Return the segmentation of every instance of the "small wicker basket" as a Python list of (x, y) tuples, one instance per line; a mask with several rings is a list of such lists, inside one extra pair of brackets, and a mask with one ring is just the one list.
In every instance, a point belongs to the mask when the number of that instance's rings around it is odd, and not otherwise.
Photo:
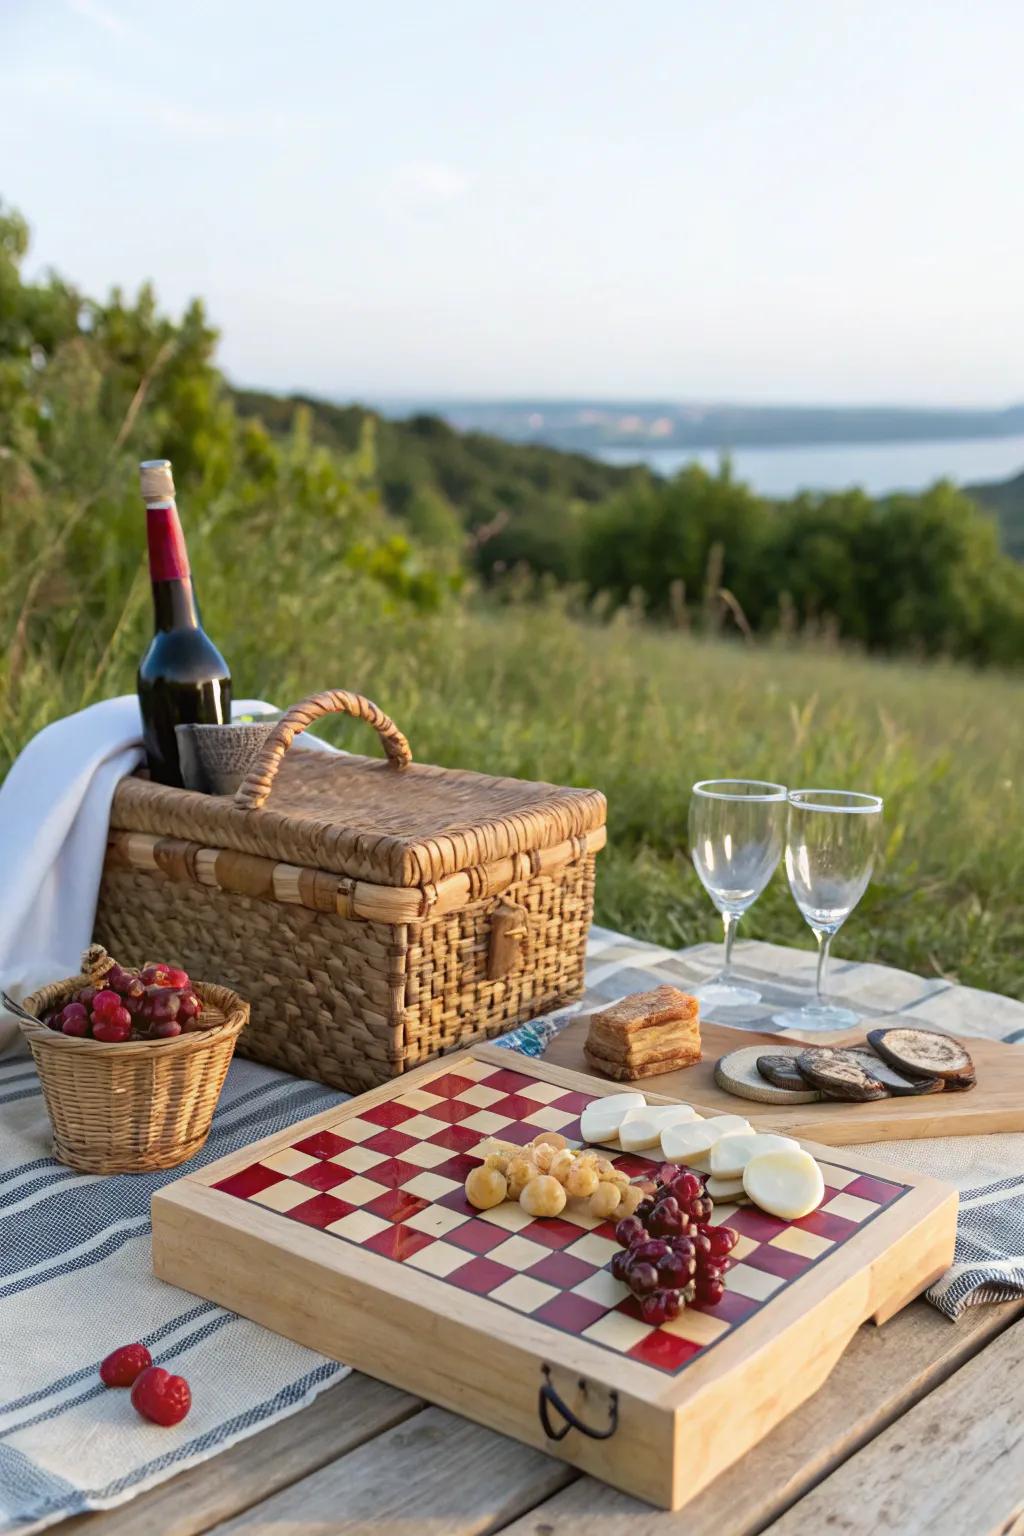
[[(204, 983), (192, 983), (206, 1014), (217, 1019), (211, 1027), (165, 1040), (114, 1044), (67, 1036), (19, 1017), (19, 1024), (31, 1048), (53, 1129), (53, 1153), (57, 1159), (81, 1172), (105, 1174), (149, 1171), (176, 1166), (195, 1155), (206, 1141), (238, 1035), (249, 1019), (249, 1004), (225, 987)], [(83, 974), (44, 987), (24, 1000), (25, 1011), (39, 1017), (72, 998), (75, 992), (103, 975), (111, 962), (97, 945), (83, 957)]]

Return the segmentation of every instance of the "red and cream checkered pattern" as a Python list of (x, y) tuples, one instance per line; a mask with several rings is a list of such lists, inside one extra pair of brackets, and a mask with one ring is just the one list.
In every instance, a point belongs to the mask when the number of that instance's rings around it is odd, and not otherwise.
[[(835, 1163), (821, 1163), (827, 1189), (822, 1207), (803, 1220), (786, 1223), (751, 1207), (717, 1206), (713, 1219), (739, 1231), (725, 1296), (717, 1307), (688, 1307), (676, 1320), (657, 1327), (643, 1323), (635, 1302), (606, 1267), (616, 1247), (612, 1225), (569, 1207), (559, 1219), (532, 1219), (514, 1202), (480, 1213), (466, 1202), (463, 1185), (479, 1141), (489, 1135), (524, 1145), (544, 1129), (561, 1131), (571, 1143), (580, 1144), (579, 1117), (591, 1098), (511, 1070), (472, 1060), (416, 1089), (395, 1096), (304, 1138), (225, 1178), (215, 1188), (388, 1258), (658, 1369), (674, 1375), (853, 1235), (908, 1187), (864, 1175)], [(653, 1175), (658, 1163), (621, 1154), (612, 1158), (634, 1178)]]

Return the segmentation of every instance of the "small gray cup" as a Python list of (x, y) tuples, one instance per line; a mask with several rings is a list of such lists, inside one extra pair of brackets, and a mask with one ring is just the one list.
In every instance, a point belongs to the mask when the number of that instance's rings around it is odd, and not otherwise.
[(187, 789), (215, 795), (233, 795), (246, 776), (281, 717), (279, 713), (251, 721), (240, 721), (227, 724), (181, 724), (175, 728), (183, 782)]

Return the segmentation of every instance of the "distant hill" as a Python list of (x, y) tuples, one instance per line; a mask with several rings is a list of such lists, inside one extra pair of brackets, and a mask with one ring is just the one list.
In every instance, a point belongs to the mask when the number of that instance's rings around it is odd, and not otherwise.
[(393, 401), (381, 408), (391, 417), (429, 410), (464, 431), (481, 431), (519, 442), (540, 442), (567, 450), (592, 454), (608, 447), (705, 449), (995, 438), (1024, 434), (1024, 403), (997, 410), (972, 410), (955, 408), (762, 406), (667, 401), (517, 400), (490, 402), (446, 400), (430, 401)]
[[(585, 454), (478, 431), (461, 431), (439, 417), (420, 413), (400, 421), (360, 405), (339, 406), (306, 395), (283, 396), (242, 389), (232, 391), (240, 414), (259, 418), (277, 437), (290, 431), (298, 407), (308, 409), (314, 441), (349, 454), (358, 447), (367, 421), (373, 425), (380, 483), (388, 508), (430, 543), (464, 544), (467, 533), (483, 569), (524, 559), (565, 579), (570, 573), (566, 552), (572, 541), (572, 509), (601, 502), (628, 485), (659, 478), (651, 471), (639, 466), (613, 466)], [(1024, 561), (1024, 472), (1007, 482), (971, 485), (964, 490), (998, 517), (1005, 550)]]
[(339, 406), (307, 396), (279, 396), (251, 390), (234, 390), (235, 403), (241, 415), (257, 417), (277, 436), (289, 431), (298, 407), (309, 410), (314, 441), (350, 454), (358, 447), (367, 421), (373, 426), (380, 483), (388, 509), (407, 523), (414, 534), (430, 543), (464, 544), (467, 532), (481, 568), (524, 560), (565, 580), (570, 574), (567, 552), (572, 541), (566, 525), (580, 505), (597, 504), (628, 485), (652, 480), (654, 474), (645, 468), (612, 466), (586, 456), (541, 445), (514, 443), (478, 432), (460, 432), (438, 417), (419, 413), (399, 422), (358, 405)]
[(973, 485), (964, 487), (967, 494), (997, 515), (1004, 550), (1018, 559), (1024, 560), (1024, 471), (1010, 480), (998, 483)]

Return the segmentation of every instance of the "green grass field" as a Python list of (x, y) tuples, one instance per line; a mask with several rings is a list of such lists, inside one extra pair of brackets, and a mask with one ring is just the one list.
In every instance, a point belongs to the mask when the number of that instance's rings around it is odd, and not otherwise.
[[(324, 686), (354, 687), (374, 697), (404, 727), (418, 759), (602, 789), (610, 801), (609, 846), (599, 859), (597, 918), (603, 923), (673, 946), (718, 936), (720, 926), (686, 857), (688, 787), (700, 777), (743, 776), (874, 791), (885, 796), (884, 857), (868, 894), (835, 943), (836, 954), (885, 962), (1024, 997), (1024, 686), (1016, 679), (944, 665), (889, 664), (819, 649), (748, 646), (659, 632), (620, 617), (603, 627), (572, 620), (559, 605), (455, 609), (442, 615), (366, 620), (341, 607), (335, 629), (303, 623), (302, 605), (281, 601), (265, 614), (239, 601), (227, 582), (206, 606), (207, 623), (231, 661), (238, 696), (259, 695), (283, 704)], [(8, 755), (45, 721), (79, 706), (89, 680), (91, 696), (129, 690), (148, 622), (144, 591), (132, 620), (104, 650), (101, 672), (86, 658), (55, 676), (39, 659), (3, 729)], [(780, 871), (741, 927), (741, 935), (813, 947)], [(373, 751), (364, 727), (327, 727), (332, 739)]]
[[(402, 653), (361, 646), (337, 663), (341, 676), (363, 684), (400, 719), (421, 759), (602, 788), (610, 801), (610, 846), (599, 858), (597, 920), (672, 946), (718, 936), (718, 921), (686, 857), (689, 785), (701, 776), (761, 776), (786, 783), (867, 789), (885, 796), (884, 857), (868, 894), (835, 943), (837, 951), (1024, 997), (1024, 712), (1020, 681), (943, 666), (889, 665), (843, 655), (713, 643), (615, 624), (608, 628), (581, 627), (554, 610), (542, 614), (516, 609), (442, 625)], [(780, 871), (741, 927), (741, 935), (813, 946)], [(307, 662), (304, 679), (321, 674)]]

